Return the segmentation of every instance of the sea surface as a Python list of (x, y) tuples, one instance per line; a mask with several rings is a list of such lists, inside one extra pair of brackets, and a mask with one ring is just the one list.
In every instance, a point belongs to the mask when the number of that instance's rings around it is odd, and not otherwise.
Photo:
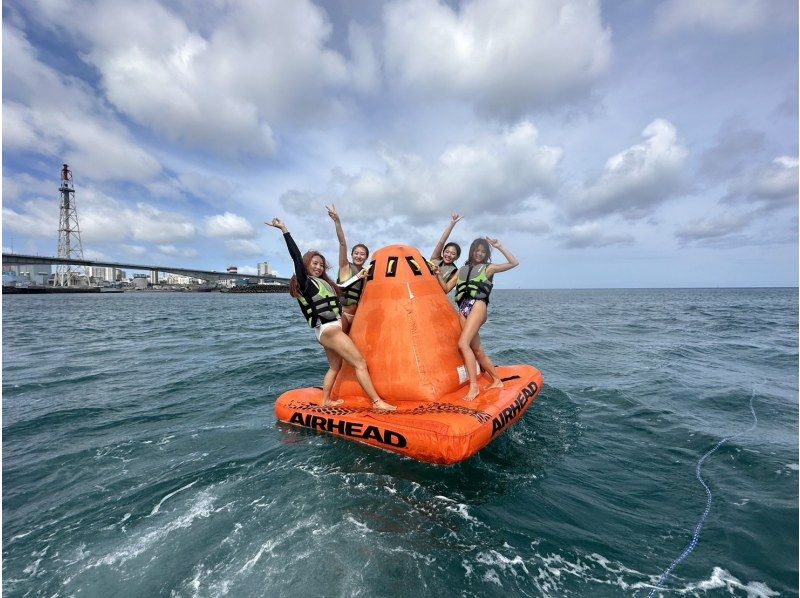
[[(321, 384), (327, 362), (289, 295), (157, 293), (2, 296), (2, 588), (4, 596), (412, 596), (757, 596), (798, 596), (798, 290), (783, 289), (558, 290), (494, 292), (482, 339), (497, 364), (531, 363), (543, 372), (546, 387), (520, 422), (475, 457), (454, 467), (433, 466), (343, 440), (276, 425), (273, 403), (284, 390)], [(653, 592), (661, 574), (684, 553), (684, 557)]]

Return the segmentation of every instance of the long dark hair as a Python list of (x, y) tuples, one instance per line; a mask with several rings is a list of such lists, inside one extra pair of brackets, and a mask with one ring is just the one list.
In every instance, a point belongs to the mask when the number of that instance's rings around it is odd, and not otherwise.
[(483, 246), (486, 253), (486, 257), (485, 261), (480, 263), (491, 263), (491, 248), (489, 244), (484, 237), (477, 238), (471, 243), (467, 259), (464, 265), (476, 265), (472, 263), (472, 261), (474, 252), (479, 246)]
[[(310, 265), (311, 261), (315, 256), (319, 256), (322, 259), (324, 271), (320, 278), (329, 284), (336, 294), (337, 296), (341, 297), (342, 293), (340, 287), (331, 280), (326, 271), (330, 268), (330, 265), (322, 254), (315, 250), (309, 250), (303, 256), (302, 260), (307, 272)], [(302, 295), (296, 275), (293, 275), (289, 287), (289, 292), (292, 297), (296, 298)]]

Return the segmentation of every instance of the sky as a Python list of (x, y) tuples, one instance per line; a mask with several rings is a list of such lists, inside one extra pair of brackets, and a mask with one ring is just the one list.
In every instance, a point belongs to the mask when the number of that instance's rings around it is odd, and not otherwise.
[(429, 255), (454, 211), (464, 216), (450, 237), (465, 249), (476, 236), (497, 237), (521, 265), (496, 277), (497, 288), (796, 286), (798, 282), (798, 8), (794, 0), (609, 0), (402, 0), (378, 1), (242, 0), (23, 0), (3, 2), (2, 251), (56, 255), (61, 163), (71, 166), (85, 258), (217, 270), (236, 264), (240, 272), (255, 273), (258, 262), (267, 261), (283, 276), (292, 270), (280, 232), (263, 224), (274, 217), (283, 219), (303, 252), (314, 247), (336, 262), (338, 244), (325, 205), (336, 204), (350, 246), (364, 242), (373, 250), (395, 243), (411, 245)]

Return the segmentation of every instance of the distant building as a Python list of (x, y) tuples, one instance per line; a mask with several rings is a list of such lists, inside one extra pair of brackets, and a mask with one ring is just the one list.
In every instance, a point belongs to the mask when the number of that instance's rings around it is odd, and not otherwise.
[(237, 266), (233, 265), (227, 268), (227, 273), (232, 274), (236, 274), (238, 273), (238, 269)]
[(124, 272), (122, 272), (116, 268), (112, 267), (87, 266), (86, 271), (92, 282), (100, 283), (101, 282), (115, 282), (122, 279)]
[(48, 264), (23, 265), (4, 265), (3, 272), (15, 275), (19, 280), (23, 281), (27, 280), (30, 284), (41, 285), (47, 285), (48, 281), (52, 274), (52, 267)]
[(272, 271), (269, 262), (262, 262), (258, 264), (258, 276), (272, 276)]
[(199, 284), (201, 279), (183, 275), (169, 274), (166, 278), (164, 282), (171, 285), (182, 285)]
[(142, 274), (135, 274), (132, 281), (133, 287), (137, 289), (146, 289), (150, 283), (148, 275)]

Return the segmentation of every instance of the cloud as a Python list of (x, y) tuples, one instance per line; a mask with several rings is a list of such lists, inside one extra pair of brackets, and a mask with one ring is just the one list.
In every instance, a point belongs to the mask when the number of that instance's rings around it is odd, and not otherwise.
[(172, 257), (178, 257), (195, 258), (198, 256), (198, 252), (191, 248), (179, 248), (173, 245), (168, 244), (166, 245), (158, 245), (156, 249), (161, 254)]
[(798, 200), (798, 159), (790, 156), (782, 156), (775, 159), (770, 164), (753, 169), (732, 183), (727, 196), (722, 199), (723, 203), (758, 203), (765, 209), (778, 209), (796, 205)]
[(225, 212), (224, 214), (211, 216), (205, 218), (204, 231), (207, 236), (218, 238), (253, 238), (256, 233), (252, 226), (247, 220), (242, 217), (230, 212)]
[(19, 199), (28, 198), (32, 196), (47, 197), (51, 197), (55, 203), (58, 196), (59, 178), (60, 175), (54, 174), (52, 181), (41, 180), (26, 173), (17, 173), (12, 175), (4, 174), (2, 181), (2, 193), (4, 202), (8, 205), (9, 202), (14, 202)]
[(39, 238), (52, 238), (54, 255), (57, 247), (59, 218), (58, 210), (54, 208), (55, 201), (34, 200), (26, 202), (17, 209), (4, 206), (2, 210), (3, 218), (3, 228), (8, 231)]
[(723, 214), (714, 216), (697, 219), (680, 228), (675, 232), (675, 236), (682, 245), (694, 243), (703, 243), (716, 242), (723, 238), (742, 232), (748, 225), (749, 219), (743, 215), (735, 214)]
[(179, 250), (173, 245), (158, 245), (157, 250), (161, 253), (165, 255), (174, 256), (179, 254)]
[(108, 108), (93, 96), (92, 90), (85, 84), (71, 77), (61, 75), (38, 60), (34, 49), (22, 33), (10, 25), (3, 25), (3, 50), (4, 58), (3, 145), (4, 151), (20, 152), (29, 151), (52, 157), (57, 170), (62, 160), (77, 168), (76, 176), (97, 180), (131, 180), (148, 181), (161, 173), (161, 167), (157, 160), (137, 144)]
[[(355, 175), (333, 172), (337, 184), (344, 187), (338, 195), (328, 194), (324, 199), (335, 203), (344, 210), (343, 215), (360, 222), (374, 222), (379, 219), (401, 218), (416, 226), (429, 223), (432, 215), (454, 209), (470, 217), (486, 214), (504, 215), (524, 208), (529, 197), (552, 193), (558, 182), (556, 170), (562, 155), (562, 149), (539, 144), (537, 129), (527, 120), (512, 127), (506, 128), (471, 143), (446, 147), (432, 165), (418, 155), (395, 153), (385, 150), (379, 154), (385, 168), (381, 171), (363, 169)], [(287, 211), (304, 216), (308, 213), (309, 206), (321, 204), (322, 195), (293, 191), (282, 195), (280, 202)], [(358, 211), (348, 211), (350, 206), (358, 206)]]
[(121, 244), (117, 247), (127, 254), (134, 257), (142, 257), (147, 255), (148, 251), (146, 247), (138, 245)]
[(726, 179), (739, 174), (752, 163), (754, 157), (758, 155), (764, 149), (766, 136), (763, 132), (754, 130), (735, 120), (730, 119), (722, 125), (716, 137), (714, 145), (704, 152), (700, 159), (699, 169), (701, 174), (716, 180)]
[(253, 241), (242, 239), (237, 239), (235, 240), (229, 240), (225, 242), (226, 247), (230, 253), (239, 256), (253, 257), (256, 256), (263, 256), (265, 252), (262, 248)]
[(81, 58), (97, 69), (106, 98), (121, 112), (157, 134), (191, 147), (222, 153), (270, 156), (277, 151), (276, 123), (317, 121), (337, 105), (335, 93), (353, 84), (365, 90), (375, 85), (368, 40), (355, 28), (350, 41), (356, 61), (351, 65), (341, 54), (327, 47), (333, 30), (324, 11), (308, 0), (230, 3), (215, 6), (215, 19), (204, 23), (204, 28), (193, 28), (174, 10), (153, 0), (131, 3), (123, 0), (38, 2), (39, 15), (56, 30), (65, 27), (81, 41)]
[(135, 209), (125, 208), (123, 218), (129, 223), (132, 240), (165, 244), (172, 242), (189, 241), (194, 239), (196, 235), (196, 227), (184, 215), (163, 211), (151, 205), (139, 202)]
[(634, 243), (634, 237), (628, 234), (617, 234), (606, 232), (606, 227), (597, 222), (587, 222), (570, 227), (566, 234), (560, 236), (562, 247), (574, 249), (580, 249), (592, 247), (602, 247), (614, 245), (622, 245)]
[(629, 219), (637, 219), (645, 217), (651, 213), (661, 204), (682, 190), (684, 183), (684, 166), (689, 152), (679, 143), (674, 125), (663, 119), (656, 119), (647, 126), (642, 133), (645, 142), (632, 146), (608, 159), (600, 176), (595, 182), (578, 191), (574, 200), (567, 205), (567, 209), (572, 215), (585, 218), (594, 217), (617, 213)]
[(702, 29), (725, 33), (737, 33), (753, 31), (761, 28), (770, 23), (784, 23), (796, 20), (796, 9), (793, 10), (791, 2), (777, 2), (773, 0), (739, 0), (732, 2), (725, 0), (704, 0), (700, 2), (693, 0), (669, 0), (659, 5), (656, 11), (656, 29), (665, 33), (688, 29)]
[(390, 80), (399, 88), (426, 96), (454, 98), (475, 106), (482, 114), (514, 120), (530, 111), (587, 97), (592, 86), (607, 69), (611, 60), (611, 31), (602, 24), (599, 2), (591, 0), (471, 0), (454, 9), (436, 0), (398, 0), (387, 5), (384, 11), (386, 69)]

